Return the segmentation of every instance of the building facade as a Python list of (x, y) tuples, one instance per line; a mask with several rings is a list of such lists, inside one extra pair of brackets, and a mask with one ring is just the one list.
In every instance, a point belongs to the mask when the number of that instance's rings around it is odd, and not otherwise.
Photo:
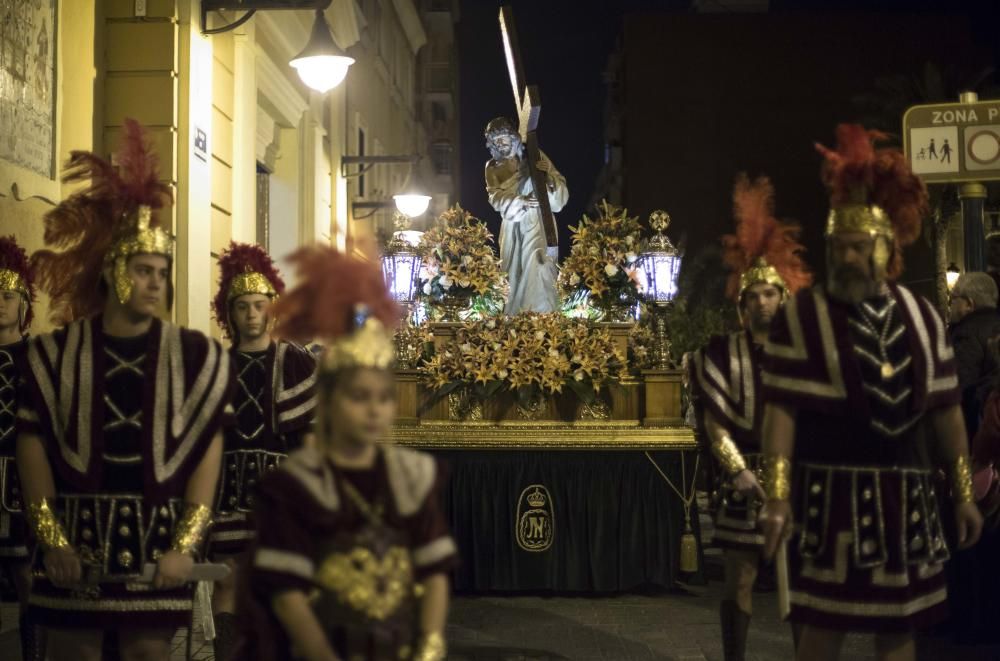
[[(424, 155), (418, 165), (432, 174), (431, 136), (438, 134), (426, 124), (423, 66), (436, 60), (424, 53), (446, 51), (453, 62), (453, 16), (432, 0), (334, 0), (325, 13), (336, 44), (356, 60), (343, 83), (324, 95), (308, 89), (288, 63), (307, 43), (314, 19), (311, 11), (258, 11), (251, 20), (232, 30), (208, 36), (202, 33), (200, 0), (41, 0), (0, 4), (0, 95), (33, 93), (33, 106), (0, 116), (0, 142), (12, 140), (14, 123), (35, 112), (20, 134), (40, 137), (0, 152), (0, 234), (14, 234), (31, 251), (42, 246), (42, 215), (71, 191), (60, 183), (61, 167), (72, 149), (92, 149), (109, 155), (115, 148), (126, 116), (145, 124), (160, 156), (162, 175), (174, 188), (174, 206), (168, 210), (176, 240), (174, 318), (178, 323), (216, 333), (208, 308), (217, 276), (214, 257), (232, 240), (261, 243), (282, 263), (296, 247), (322, 241), (343, 248), (349, 235), (391, 228), (391, 209), (355, 209), (355, 202), (390, 203), (411, 172), (408, 163), (375, 165), (358, 177), (359, 165), (341, 167), (341, 158), (350, 155)], [(428, 176), (435, 206), (427, 215), (454, 202), (454, 179)], [(239, 19), (240, 12), (209, 13), (207, 28), (218, 28)], [(35, 332), (46, 329), (44, 300)], [(43, 155), (25, 160), (16, 154)], [(49, 98), (40, 93), (51, 84)], [(18, 11), (21, 4), (35, 11)]]
[[(834, 127), (841, 122), (860, 122), (899, 134), (903, 114), (894, 98), (880, 104), (862, 103), (864, 95), (931, 62), (945, 69), (976, 71), (986, 56), (974, 43), (966, 16), (781, 12), (762, 13), (765, 3), (723, 3), (735, 10), (724, 13), (655, 14), (625, 15), (619, 39), (606, 67), (605, 162), (592, 200), (609, 199), (641, 217), (662, 205), (672, 216), (671, 235), (683, 239), (692, 263), (701, 250), (718, 245), (719, 228), (731, 228), (733, 179), (740, 172), (768, 175), (775, 183), (778, 215), (801, 222), (809, 262), (822, 277), (824, 246), (822, 232), (829, 202), (819, 178), (820, 160), (813, 144), (834, 144)], [(909, 246), (904, 282), (932, 297), (935, 259), (928, 240)], [(879, 36), (889, 32), (923, 34), (945, 24), (947, 39), (933, 44), (900, 41), (887, 50)], [(827, 44), (812, 37), (821, 31), (852, 35), (852, 49), (832, 56)], [(948, 231), (948, 260), (961, 264), (961, 224)], [(904, 107), (930, 99), (904, 100)], [(734, 13), (739, 4), (746, 12)]]

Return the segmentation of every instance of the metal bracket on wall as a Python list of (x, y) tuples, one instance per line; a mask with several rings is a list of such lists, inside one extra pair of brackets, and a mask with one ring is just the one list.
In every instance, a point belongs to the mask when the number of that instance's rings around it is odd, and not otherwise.
[[(359, 176), (365, 173), (375, 165), (384, 164), (416, 163), (420, 158), (420, 154), (410, 154), (408, 155), (373, 155), (353, 156), (349, 155), (341, 157), (341, 175), (345, 178), (351, 178)], [(362, 166), (358, 171), (352, 172), (348, 172), (347, 165), (358, 165)]]
[[(245, 23), (259, 10), (326, 10), (333, 0), (202, 0), (201, 9), (201, 27), (203, 35), (220, 34), (237, 28)], [(245, 11), (243, 15), (235, 21), (217, 28), (208, 29), (208, 13), (214, 11), (224, 11), (222, 10)]]
[[(360, 201), (352, 202), (352, 215), (355, 220), (363, 220), (375, 215), (379, 211), (385, 209), (394, 209), (396, 206), (394, 200), (383, 200), (379, 201)], [(356, 212), (360, 209), (371, 209), (371, 212), (359, 216)]]

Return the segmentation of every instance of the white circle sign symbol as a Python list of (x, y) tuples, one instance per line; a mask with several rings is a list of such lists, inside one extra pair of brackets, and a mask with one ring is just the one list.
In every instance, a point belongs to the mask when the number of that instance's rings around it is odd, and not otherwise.
[(1000, 134), (991, 130), (985, 129), (977, 132), (970, 136), (968, 140), (968, 152), (969, 158), (981, 165), (987, 165), (1000, 160)]

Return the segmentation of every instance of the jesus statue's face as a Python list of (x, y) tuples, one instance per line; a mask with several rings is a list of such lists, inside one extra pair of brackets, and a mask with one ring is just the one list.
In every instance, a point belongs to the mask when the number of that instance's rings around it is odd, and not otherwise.
[(494, 160), (506, 160), (515, 157), (519, 157), (521, 153), (521, 144), (520, 137), (515, 134), (506, 131), (502, 131), (492, 136), (488, 144), (488, 147)]

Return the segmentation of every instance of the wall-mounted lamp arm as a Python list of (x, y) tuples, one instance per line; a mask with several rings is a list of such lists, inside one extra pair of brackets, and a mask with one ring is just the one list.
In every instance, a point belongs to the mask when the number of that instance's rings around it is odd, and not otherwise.
[[(350, 178), (359, 176), (371, 169), (374, 165), (385, 164), (415, 163), (420, 159), (420, 155), (416, 154), (408, 155), (362, 155), (358, 156), (350, 155), (342, 156), (341, 161), (341, 175), (346, 178)], [(347, 166), (350, 165), (360, 165), (365, 166), (355, 172), (349, 172)]]
[[(259, 10), (326, 10), (333, 0), (202, 0), (201, 7), (201, 22), (202, 34), (209, 35), (223, 33), (237, 28), (245, 23)], [(217, 28), (208, 29), (208, 15), (210, 11), (241, 10), (246, 12), (242, 17), (233, 22)]]

